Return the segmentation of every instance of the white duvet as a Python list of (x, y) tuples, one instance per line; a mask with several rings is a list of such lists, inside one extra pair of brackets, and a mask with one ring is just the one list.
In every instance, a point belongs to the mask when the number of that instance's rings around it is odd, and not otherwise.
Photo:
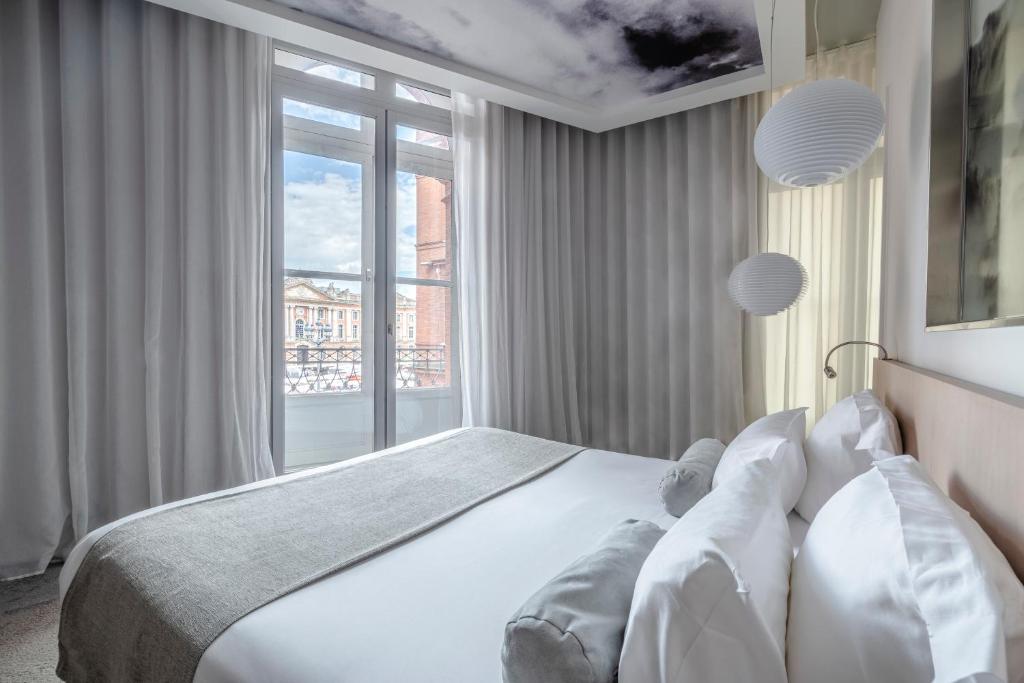
[[(258, 609), (231, 626), (205, 651), (193, 680), (202, 683), (313, 682), (487, 682), (500, 680), (500, 650), (505, 622), (532, 593), (588, 549), (614, 524), (626, 518), (648, 519), (668, 529), (675, 520), (661, 506), (657, 485), (670, 462), (588, 449), (542, 477), (487, 502), (424, 535)], [(91, 533), (72, 552), (61, 575), (62, 596), (88, 548), (98, 537), (125, 519)]]

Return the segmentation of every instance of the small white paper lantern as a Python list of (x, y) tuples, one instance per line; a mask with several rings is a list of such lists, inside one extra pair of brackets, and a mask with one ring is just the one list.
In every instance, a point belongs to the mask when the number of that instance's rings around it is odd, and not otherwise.
[(778, 101), (764, 116), (755, 133), (754, 150), (757, 163), (766, 175), (777, 182), (792, 187), (809, 187), (835, 182), (859, 167), (875, 148), (884, 127), (884, 111), (879, 97), (865, 85), (846, 79), (830, 79), (810, 82), (794, 89)]
[(733, 269), (728, 282), (728, 290), (731, 297), (737, 305), (751, 314), (759, 316), (771, 316), (789, 308), (799, 300), (806, 290), (807, 284), (806, 272), (801, 263), (792, 257), (779, 253), (769, 252), (755, 255), (744, 260)]

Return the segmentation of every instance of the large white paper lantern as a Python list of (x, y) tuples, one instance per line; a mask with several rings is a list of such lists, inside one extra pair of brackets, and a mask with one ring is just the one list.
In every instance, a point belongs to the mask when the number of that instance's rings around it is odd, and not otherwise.
[(881, 135), (884, 124), (884, 111), (879, 97), (864, 85), (847, 79), (830, 79), (810, 82), (794, 89), (778, 101), (764, 116), (757, 129), (754, 140), (754, 149), (756, 161), (765, 174), (777, 182), (792, 187), (809, 187), (835, 182), (859, 167), (873, 151)]
[(736, 304), (753, 315), (762, 316), (771, 316), (785, 310), (797, 302), (806, 290), (807, 282), (806, 272), (800, 262), (785, 254), (770, 252), (755, 255), (746, 259), (736, 266), (729, 277), (728, 292)]

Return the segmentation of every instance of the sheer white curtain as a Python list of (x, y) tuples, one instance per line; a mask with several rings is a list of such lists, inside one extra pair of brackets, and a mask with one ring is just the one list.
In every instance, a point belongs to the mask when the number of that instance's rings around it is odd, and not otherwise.
[(268, 216), (270, 39), (134, 0), (10, 0), (0, 3), (0, 262), (4, 280), (0, 297), (0, 579), (39, 571), (66, 543), (115, 518), (149, 506), (270, 475), (269, 424), (270, 229)]
[[(840, 376), (829, 381), (822, 372), (825, 356), (831, 347), (846, 340), (878, 341), (882, 209), (883, 151), (881, 144), (861, 168), (838, 183), (810, 189), (793, 189), (771, 183), (760, 173), (759, 226), (762, 249), (789, 254), (799, 260), (808, 271), (809, 285), (805, 296), (793, 309), (762, 321), (766, 408), (769, 412), (800, 406), (809, 406), (808, 423), (818, 418), (839, 399), (869, 386), (873, 350), (862, 346), (846, 347), (832, 358)], [(873, 38), (808, 60), (807, 80), (843, 77), (875, 88), (875, 50)], [(787, 87), (759, 96), (761, 114), (793, 87)]]
[(730, 438), (745, 425), (744, 374), (758, 382), (760, 373), (744, 363), (744, 317), (727, 297), (726, 282), (733, 265), (751, 253), (756, 229), (756, 181), (751, 149), (755, 110), (751, 99), (726, 102), (598, 135), (459, 94), (454, 113), (456, 194), (459, 240), (464, 419), (467, 424), (496, 426), (594, 447), (662, 457), (677, 456), (697, 437)]

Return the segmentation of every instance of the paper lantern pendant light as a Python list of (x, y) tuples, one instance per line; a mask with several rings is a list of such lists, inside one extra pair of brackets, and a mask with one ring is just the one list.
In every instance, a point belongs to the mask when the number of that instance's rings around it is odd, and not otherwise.
[(768, 252), (754, 255), (739, 263), (733, 270), (728, 281), (728, 290), (731, 297), (738, 306), (755, 316), (771, 316), (789, 308), (799, 300), (806, 290), (807, 282), (806, 271), (800, 262), (790, 256), (780, 253)]
[(755, 133), (754, 150), (757, 163), (766, 175), (777, 182), (792, 187), (809, 187), (835, 182), (859, 167), (873, 151), (881, 135), (884, 124), (884, 111), (879, 97), (864, 85), (847, 79), (830, 79), (811, 82), (796, 88), (780, 99), (764, 116)]

